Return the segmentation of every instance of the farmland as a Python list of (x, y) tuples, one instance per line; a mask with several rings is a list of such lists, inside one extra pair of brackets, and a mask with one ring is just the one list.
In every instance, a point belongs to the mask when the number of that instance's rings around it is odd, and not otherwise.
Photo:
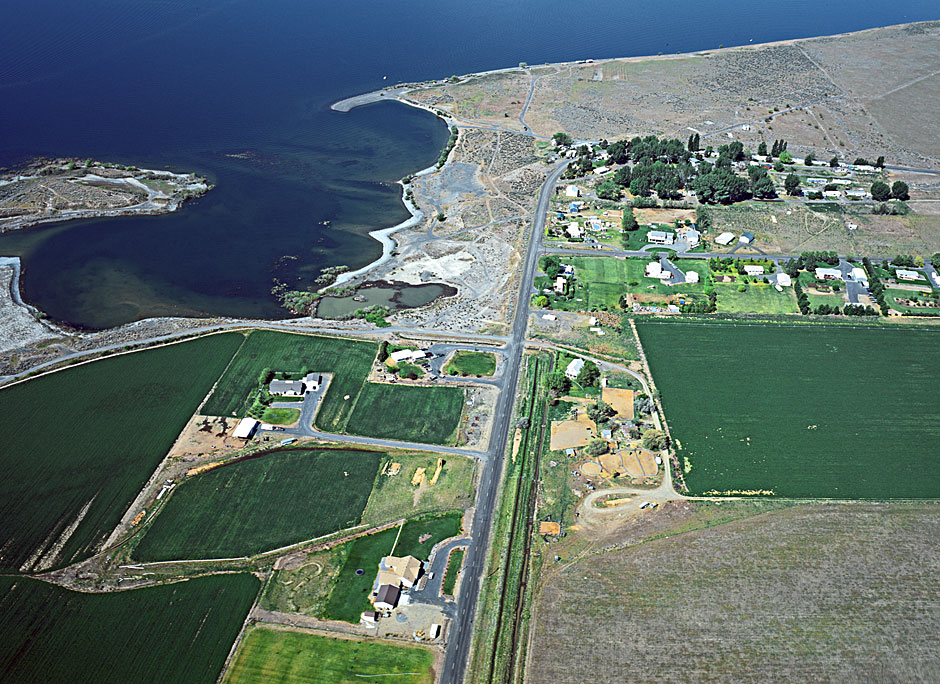
[(457, 350), (444, 369), (445, 373), (481, 376), (490, 376), (494, 374), (496, 367), (496, 358), (492, 353)]
[(5, 616), (0, 627), (0, 681), (43, 684), (74, 682), (94, 682), (98, 684), (143, 684), (214, 683), (260, 587), (259, 580), (248, 574), (206, 577), (162, 586), (101, 594), (77, 593), (33, 579), (0, 577), (0, 611)]
[(249, 458), (193, 477), (179, 486), (147, 532), (134, 554), (135, 558), (146, 561), (197, 558), (239, 557), (277, 548), (330, 533), (358, 524), (372, 488), (380, 458), (377, 452), (337, 450), (286, 450)]
[(126, 509), (167, 452), (184, 425), (240, 345), (241, 335), (230, 333), (119, 356), (57, 372), (0, 391), (0, 433), (5, 437), (0, 461), (4, 474), (0, 487), (0, 563), (3, 569), (28, 569), (68, 563), (89, 556), (117, 524)]
[[(341, 431), (349, 417), (349, 411), (367, 378), (377, 347), (373, 342), (259, 330), (250, 332), (203, 408), (202, 414), (219, 416), (244, 415), (250, 395), (257, 386), (259, 375), (266, 368), (276, 371), (299, 372), (305, 367), (310, 371), (335, 373), (317, 416), (317, 426), (326, 431)], [(344, 395), (350, 395), (350, 401), (343, 400)]]
[[(848, 681), (934, 681), (939, 663), (935, 637), (940, 625), (936, 599), (940, 590), (940, 556), (935, 542), (940, 526), (935, 504), (825, 504), (789, 507), (726, 522), (696, 521), (699, 505), (669, 504), (653, 518), (629, 523), (618, 534), (626, 538), (608, 541), (614, 550), (591, 554), (569, 565), (550, 567), (537, 599), (526, 681), (535, 684), (582, 683), (584, 671), (598, 684), (632, 681), (725, 681), (729, 682)], [(632, 531), (676, 516), (670, 525), (631, 538)], [(723, 502), (721, 510), (754, 505), (758, 502)], [(682, 507), (692, 509), (692, 517), (680, 519)]]
[(367, 682), (405, 684), (431, 684), (434, 680), (431, 670), (434, 659), (432, 651), (416, 646), (405, 646), (372, 640), (364, 641), (331, 637), (260, 626), (256, 626), (249, 631), (240, 645), (236, 657), (223, 682), (227, 684), (334, 684), (361, 679)]
[[(701, 324), (641, 322), (637, 325), (681, 460), (687, 457), (692, 468), (685, 479), (693, 493), (761, 490), (792, 497), (875, 498), (933, 498), (940, 494), (940, 415), (936, 410), (940, 396), (940, 387), (926, 379), (940, 375), (940, 334), (933, 330), (878, 327)], [(689, 391), (699, 391), (703, 401), (689, 400)]]
[[(369, 609), (368, 599), (381, 557), (391, 554), (394, 546), (395, 555), (402, 556), (411, 555), (421, 560), (426, 560), (433, 546), (442, 540), (455, 536), (460, 532), (462, 513), (451, 513), (446, 515), (407, 521), (401, 529), (401, 536), (397, 527), (368, 536), (361, 537), (350, 543), (349, 551), (325, 608), (325, 617), (354, 623), (358, 622), (362, 611)], [(426, 533), (431, 537), (422, 543), (418, 539)], [(356, 575), (357, 568), (365, 571), (360, 575)]]
[(463, 401), (463, 390), (456, 387), (428, 387), (372, 383), (366, 383), (346, 427), (347, 433), (363, 436), (435, 444), (447, 444), (452, 442), (459, 422)]

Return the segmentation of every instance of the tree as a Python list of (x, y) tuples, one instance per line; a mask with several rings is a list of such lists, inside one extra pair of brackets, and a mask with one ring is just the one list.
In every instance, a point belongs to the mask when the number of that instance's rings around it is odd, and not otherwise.
[(382, 340), (382, 342), (380, 343), (377, 355), (377, 360), (380, 362), (384, 362), (388, 359), (389, 355), (388, 350), (388, 343), (386, 340)]
[(791, 196), (797, 196), (801, 194), (800, 185), (800, 180), (799, 176), (791, 172), (786, 178), (784, 184), (787, 194)]
[(854, 160), (853, 165), (856, 166), (871, 166), (870, 162), (866, 159), (861, 157), (859, 157)]
[(541, 264), (542, 270), (553, 280), (557, 277), (561, 269), (560, 258), (555, 255), (548, 255), (543, 258)]
[(909, 187), (905, 182), (898, 180), (900, 181), (895, 181), (891, 187), (891, 193), (893, 198), (900, 200), (905, 200), (909, 199)]
[(625, 207), (623, 211), (623, 216), (621, 226), (623, 230), (629, 232), (636, 231), (639, 227), (631, 207)]
[(550, 301), (546, 295), (539, 295), (534, 298), (533, 303), (535, 307), (542, 308), (546, 308), (550, 305)]
[(587, 407), (587, 416), (596, 424), (604, 423), (616, 414), (614, 410), (609, 404), (599, 400)]
[(554, 395), (559, 396), (567, 393), (571, 385), (570, 380), (563, 371), (555, 371), (547, 375), (546, 382), (546, 388)]
[(583, 387), (591, 387), (595, 386), (600, 376), (600, 372), (597, 366), (592, 362), (586, 361), (578, 374), (576, 379), (579, 385)]
[(829, 166), (832, 168), (838, 168), (840, 164), (838, 156), (833, 156), (829, 162)]
[(634, 177), (631, 181), (629, 188), (631, 194), (637, 197), (649, 197), (651, 193), (650, 181), (645, 177)]
[(884, 168), (885, 164), (885, 157), (882, 155), (877, 157), (875, 164), (876, 167), (880, 168)]
[(784, 164), (791, 164), (793, 161), (792, 155), (786, 150), (783, 150), (779, 156), (779, 160)]
[(891, 190), (887, 184), (881, 181), (874, 181), (870, 190), (873, 199), (880, 202), (887, 201), (891, 196)]
[(779, 160), (776, 160), (773, 167), (774, 171), (779, 173), (785, 171), (784, 166), (782, 162), (778, 159)]
[(643, 433), (642, 443), (644, 447), (653, 451), (660, 451), (667, 448), (668, 444), (668, 438), (663, 431), (656, 429), (650, 429)]
[(623, 188), (629, 187), (632, 179), (632, 174), (630, 166), (624, 166), (617, 170), (614, 176), (614, 182)]
[(597, 187), (596, 191), (598, 198), (608, 200), (616, 200), (620, 199), (621, 193), (621, 188), (617, 183), (612, 180), (606, 180)]
[(813, 164), (815, 160), (814, 155), (810, 152), (811, 153), (807, 153), (804, 157), (804, 165), (807, 166), (813, 166)]
[(706, 232), (712, 227), (712, 220), (710, 212), (707, 208), (699, 206), (696, 210), (696, 223), (697, 229), (701, 232)]
[(585, 453), (592, 456), (598, 456), (607, 453), (609, 447), (605, 439), (593, 439), (585, 448)]
[(769, 199), (777, 196), (775, 186), (771, 178), (766, 174), (758, 178), (753, 184), (752, 193), (754, 197), (764, 199)]
[(757, 154), (760, 156), (767, 156), (768, 152), (767, 146), (766, 142), (763, 141), (758, 144)]
[(562, 132), (558, 132), (551, 136), (556, 146), (569, 146), (573, 143), (573, 139), (569, 134)]

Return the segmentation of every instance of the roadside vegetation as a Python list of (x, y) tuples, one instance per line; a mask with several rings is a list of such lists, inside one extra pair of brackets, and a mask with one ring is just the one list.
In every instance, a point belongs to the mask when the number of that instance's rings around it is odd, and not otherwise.
[(465, 553), (465, 549), (455, 549), (451, 554), (448, 563), (445, 575), (442, 584), (442, 593), (446, 595), (453, 596), (455, 592), (456, 585), (462, 569)]

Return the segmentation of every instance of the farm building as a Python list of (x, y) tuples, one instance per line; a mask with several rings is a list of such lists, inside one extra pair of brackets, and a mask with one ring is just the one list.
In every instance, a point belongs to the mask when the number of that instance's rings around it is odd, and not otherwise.
[(566, 369), (565, 373), (568, 378), (572, 379), (576, 378), (584, 366), (584, 360), (579, 358), (577, 359), (573, 359), (568, 365)]
[(910, 281), (917, 281), (926, 279), (921, 273), (914, 271), (902, 269), (898, 269), (896, 272), (896, 277), (901, 280)]
[(663, 275), (663, 270), (659, 261), (650, 261), (646, 266), (644, 273), (645, 277), (654, 278), (661, 278)]
[(322, 382), (322, 375), (312, 372), (303, 378), (306, 386), (306, 390), (310, 392), (314, 392), (318, 391)]
[(754, 234), (750, 232), (743, 232), (739, 238), (739, 242), (743, 244), (751, 244), (754, 239)]
[(368, 625), (373, 625), (377, 623), (378, 619), (378, 615), (376, 611), (371, 610), (365, 611), (361, 614), (361, 623)]
[(854, 267), (851, 272), (851, 276), (855, 281), (860, 282), (867, 283), (868, 278), (867, 273), (863, 268), (858, 267)]
[(565, 190), (566, 197), (573, 198), (578, 198), (580, 194), (579, 188), (574, 185), (568, 185)]
[(726, 246), (733, 242), (735, 238), (734, 234), (730, 232), (723, 232), (714, 240), (718, 245)]
[(385, 584), (380, 586), (373, 599), (373, 606), (379, 610), (393, 610), (397, 605), (401, 595), (401, 589), (397, 586)]
[(777, 274), (776, 284), (785, 287), (792, 286), (792, 280), (790, 276), (785, 273)]
[(269, 393), (273, 395), (298, 397), (303, 395), (305, 391), (305, 385), (303, 381), (285, 380), (272, 380), (269, 385)]
[(694, 284), (699, 282), (700, 278), (699, 273), (695, 271), (689, 271), (684, 274), (686, 283)]
[(422, 563), (416, 558), (412, 556), (398, 557), (388, 556), (382, 558), (380, 564), (380, 574), (384, 571), (391, 572), (403, 588), (410, 589), (417, 582), (422, 570)]
[(246, 417), (241, 420), (233, 432), (233, 437), (244, 439), (249, 439), (253, 436), (259, 425), (259, 421), (255, 419)]
[(753, 276), (763, 275), (765, 272), (764, 266), (760, 265), (745, 265), (744, 270), (746, 275)]
[(647, 236), (648, 243), (657, 244), (672, 245), (674, 242), (675, 236), (672, 232), (656, 231), (648, 231)]
[(842, 280), (843, 277), (840, 269), (830, 268), (815, 268), (815, 277), (819, 280)]

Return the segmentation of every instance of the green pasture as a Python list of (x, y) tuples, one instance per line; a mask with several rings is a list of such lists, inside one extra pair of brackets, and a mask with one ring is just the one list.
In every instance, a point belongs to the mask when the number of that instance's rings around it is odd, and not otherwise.
[[(305, 367), (310, 371), (335, 374), (319, 410), (316, 420), (317, 426), (325, 431), (336, 432), (342, 430), (349, 417), (349, 412), (370, 370), (377, 348), (374, 342), (261, 330), (250, 331), (240, 350), (219, 380), (217, 387), (202, 409), (203, 415), (240, 416), (246, 411), (250, 396), (258, 386), (258, 379), (263, 369), (298, 373)], [(349, 400), (342, 399), (347, 395), (351, 396)]]
[[(4, 476), (0, 482), (0, 565), (5, 571), (67, 564), (90, 556), (111, 532), (172, 445), (183, 427), (241, 344), (243, 337), (234, 332), (148, 350), (125, 354), (56, 372), (0, 390), (0, 433), (4, 437), (0, 460)], [(64, 542), (60, 552), (53, 551), (58, 542)]]
[(747, 325), (643, 321), (636, 323), (673, 437), (679, 444), (679, 460), (688, 459), (692, 468), (685, 478), (692, 492), (766, 489), (784, 497), (825, 497), (845, 499), (934, 498), (940, 494), (940, 385), (933, 380), (940, 376), (940, 331), (919, 328), (769, 324)]
[(247, 573), (209, 576), (161, 586), (97, 594), (74, 592), (36, 579), (0, 577), (0, 610), (5, 618), (0, 623), (0, 681), (24, 684), (70, 684), (78, 681), (99, 684), (213, 684), (220, 675), (224, 662), (261, 585), (257, 578)]
[(327, 534), (358, 524), (371, 492), (382, 453), (345, 450), (296, 450), (274, 452), (236, 462), (190, 478), (179, 485), (144, 536), (133, 555), (140, 561), (238, 557), (251, 555)]
[(773, 285), (765, 283), (752, 283), (746, 284), (746, 292), (738, 292), (739, 283), (718, 283), (714, 285), (717, 296), (717, 309), (719, 313), (752, 313), (785, 314), (795, 313), (799, 312), (793, 287), (783, 288), (782, 292), (777, 290)]
[(452, 444), (460, 417), (463, 403), (464, 391), (457, 387), (431, 387), (394, 384), (366, 383), (346, 427), (347, 433), (362, 436), (432, 444)]
[(223, 680), (224, 684), (335, 684), (358, 681), (380, 684), (432, 684), (434, 680), (432, 670), (434, 655), (430, 650), (418, 646), (402, 645), (373, 640), (343, 639), (256, 625), (250, 629), (240, 645), (231, 667)]
[(261, 422), (277, 425), (291, 425), (297, 422), (301, 413), (299, 409), (287, 408), (269, 408), (265, 409), (262, 415)]
[(447, 366), (443, 369), (445, 373), (450, 373), (453, 371), (459, 374), (479, 376), (490, 376), (494, 374), (496, 367), (496, 358), (494, 354), (485, 352), (478, 352), (462, 350), (458, 350), (448, 362)]
[[(421, 518), (407, 521), (401, 529), (395, 527), (372, 535), (360, 537), (352, 542), (342, 569), (327, 602), (324, 617), (358, 624), (362, 611), (370, 609), (369, 598), (381, 558), (394, 552), (397, 557), (411, 555), (423, 561), (427, 560), (431, 550), (437, 543), (460, 533), (463, 512), (455, 512), (440, 516)], [(418, 540), (424, 533), (431, 536), (423, 543)], [(364, 572), (360, 575), (356, 574), (357, 569)]]

